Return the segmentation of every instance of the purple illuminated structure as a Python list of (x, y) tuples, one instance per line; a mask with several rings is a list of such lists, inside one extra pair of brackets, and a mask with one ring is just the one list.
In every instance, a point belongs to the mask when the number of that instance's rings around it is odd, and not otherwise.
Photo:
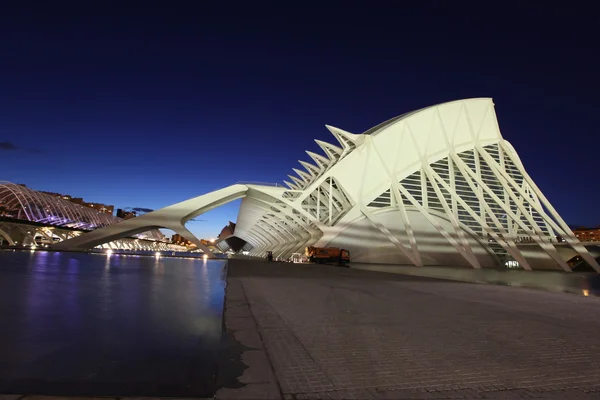
[[(123, 219), (50, 195), (33, 190), (24, 186), (0, 180), (0, 217), (43, 224), (49, 226), (54, 226), (89, 231), (115, 224), (124, 220)], [(159, 240), (164, 237), (157, 229), (142, 235), (147, 238)]]

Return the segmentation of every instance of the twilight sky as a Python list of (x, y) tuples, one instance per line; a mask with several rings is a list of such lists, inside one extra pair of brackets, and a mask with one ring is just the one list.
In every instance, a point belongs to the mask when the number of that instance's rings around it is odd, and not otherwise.
[[(0, 7), (0, 178), (37, 189), (67, 193), (120, 207), (158, 208), (240, 181), (282, 182), (300, 159), (310, 161), (304, 150), (320, 151), (312, 139), (334, 140), (323, 125), (333, 125), (357, 134), (393, 116), (433, 104), (468, 97), (494, 97), (502, 135), (514, 145), (529, 173), (569, 224), (600, 225), (597, 154), (600, 141), (597, 118), (600, 107), (600, 58), (596, 16), (585, 7), (521, 4), (464, 3), (431, 1), (405, 2), (385, 0), (373, 2), (296, 2), (258, 2), (215, 4), (203, 1), (149, 2), (18, 2)], [(201, 237), (214, 237), (227, 222), (237, 218), (238, 201), (202, 216), (189, 227)]]

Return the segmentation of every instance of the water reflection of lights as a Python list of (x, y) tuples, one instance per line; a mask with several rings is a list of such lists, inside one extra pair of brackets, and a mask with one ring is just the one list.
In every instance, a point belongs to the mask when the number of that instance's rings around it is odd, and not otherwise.
[[(204, 259), (201, 268), (201, 274), (203, 278), (203, 279), (207, 280), (208, 278), (208, 263), (206, 259)], [(211, 288), (209, 284), (208, 288), (209, 292)]]
[[(88, 251), (88, 254), (92, 254), (110, 256), (117, 256), (125, 258), (143, 258), (150, 257), (154, 258), (167, 259), (196, 260), (201, 260), (206, 261), (211, 259), (206, 254), (202, 254), (197, 256), (173, 255), (168, 252), (154, 251), (156, 252), (126, 253), (119, 250), (108, 249), (104, 249), (100, 251)], [(59, 254), (61, 252), (52, 252), (55, 254)]]

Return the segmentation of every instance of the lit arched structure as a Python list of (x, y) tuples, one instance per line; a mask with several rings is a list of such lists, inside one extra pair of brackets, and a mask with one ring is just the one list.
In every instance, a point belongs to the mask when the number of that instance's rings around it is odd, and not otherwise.
[[(121, 222), (123, 219), (48, 194), (39, 192), (24, 186), (0, 180), (0, 217), (5, 217), (19, 221), (27, 221), (45, 225), (88, 231), (109, 226)], [(154, 240), (161, 240), (164, 236), (157, 230), (144, 232), (141, 237)], [(15, 244), (5, 231), (0, 233), (9, 243)]]
[(287, 186), (258, 184), (238, 184), (60, 243), (59, 248), (86, 247), (144, 227), (176, 227), (189, 236), (184, 224), (189, 219), (233, 199), (243, 198), (234, 235), (253, 245), (250, 255), (263, 256), (268, 251), (285, 258), (309, 245), (342, 247), (350, 250), (353, 261), (397, 264), (467, 266), (475, 268), (504, 266), (507, 261), (516, 262), (525, 269), (570, 269), (559, 249), (567, 245), (600, 273), (600, 266), (577, 239), (527, 173), (512, 145), (503, 139), (499, 129), (492, 100), (487, 97), (449, 102), (401, 115), (360, 134), (353, 134), (327, 125), (340, 145), (335, 145), (317, 140), (325, 155), (307, 152), (313, 163), (299, 161), (305, 169), (296, 169)]

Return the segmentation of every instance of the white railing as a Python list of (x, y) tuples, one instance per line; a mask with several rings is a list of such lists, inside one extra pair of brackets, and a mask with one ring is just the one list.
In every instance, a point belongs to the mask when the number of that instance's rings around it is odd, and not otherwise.
[(263, 182), (253, 181), (238, 181), (240, 182), (236, 182), (236, 184), (251, 185), (271, 186), (272, 187), (288, 187), (280, 183)]

